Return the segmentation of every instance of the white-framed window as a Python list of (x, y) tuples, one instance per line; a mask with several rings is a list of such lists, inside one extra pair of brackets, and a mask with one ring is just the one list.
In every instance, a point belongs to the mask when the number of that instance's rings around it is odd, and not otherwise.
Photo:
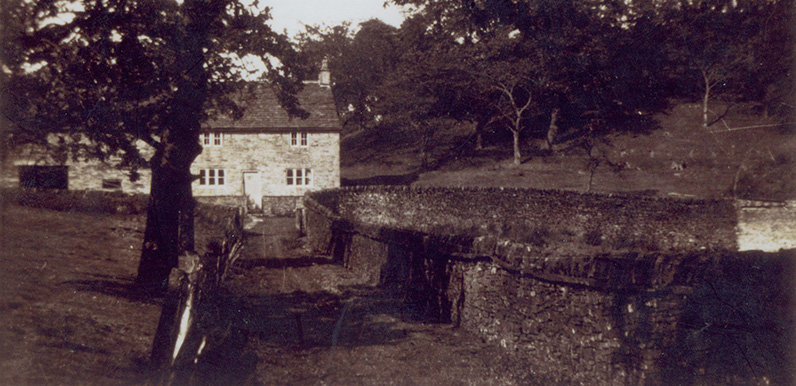
[(308, 147), (308, 133), (306, 132), (291, 132), (291, 146), (294, 147)]
[(225, 186), (225, 169), (201, 169), (199, 175), (199, 186)]
[(286, 169), (286, 184), (289, 186), (312, 186), (313, 177), (312, 174), (312, 169), (307, 168), (303, 169)]
[(223, 146), (223, 137), (222, 133), (218, 132), (206, 132), (201, 134), (201, 144), (206, 147), (213, 146)]

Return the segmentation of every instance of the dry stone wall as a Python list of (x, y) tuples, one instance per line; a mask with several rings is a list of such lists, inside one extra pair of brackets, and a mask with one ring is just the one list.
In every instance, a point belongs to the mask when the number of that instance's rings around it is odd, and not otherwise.
[[(653, 200), (593, 195), (575, 196), (559, 192), (485, 190), (468, 199), (460, 190), (421, 190), (385, 188), (356, 188), (321, 192), (305, 196), (307, 234), (314, 249), (333, 255), (372, 284), (402, 290), (408, 308), (432, 321), (453, 323), (505, 348), (505, 353), (515, 359), (516, 367), (506, 371), (559, 384), (637, 385), (644, 384), (794, 384), (796, 333), (796, 253), (792, 250), (775, 252), (739, 252), (734, 241), (735, 213), (731, 203), (720, 201)], [(589, 232), (583, 222), (604, 232), (614, 226), (631, 227), (633, 209), (639, 211), (637, 228), (654, 238), (665, 238), (653, 249), (642, 243), (620, 250), (557, 248), (505, 238), (506, 234), (479, 233), (464, 225), (457, 235), (453, 221), (499, 221), (503, 215), (509, 224), (529, 216), (539, 223), (549, 220), (573, 232)], [(572, 244), (588, 241), (584, 238), (572, 237)], [(511, 210), (512, 201), (521, 208)]]
[(587, 244), (590, 237), (595, 239), (590, 243), (634, 248), (691, 250), (702, 248), (735, 249), (736, 214), (733, 202), (729, 200), (685, 200), (665, 198), (632, 197), (617, 195), (584, 194), (565, 191), (518, 189), (481, 189), (385, 187), (355, 187), (339, 190), (336, 209), (340, 215), (359, 223), (376, 224), (397, 228), (417, 229), (434, 233), (513, 234), (512, 230), (524, 230), (573, 239), (576, 243)]

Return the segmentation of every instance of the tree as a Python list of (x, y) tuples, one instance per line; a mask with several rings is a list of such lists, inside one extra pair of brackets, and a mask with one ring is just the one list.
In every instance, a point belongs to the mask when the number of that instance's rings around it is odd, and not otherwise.
[(520, 144), (520, 136), (525, 128), (528, 116), (539, 111), (540, 95), (547, 82), (547, 78), (543, 67), (544, 63), (534, 60), (527, 53), (518, 53), (527, 40), (511, 36), (511, 32), (504, 29), (502, 33), (495, 34), (490, 38), (481, 40), (479, 48), (478, 61), (471, 67), (478, 70), (470, 72), (482, 93), (485, 102), (492, 101), (497, 113), (497, 118), (512, 135), (513, 145), (513, 165), (518, 166), (522, 160), (522, 154)]
[(796, 97), (793, 78), (794, 51), (796, 34), (793, 17), (796, 10), (792, 1), (782, 0), (773, 0), (765, 2), (747, 2), (741, 3), (749, 8), (746, 12), (749, 18), (755, 21), (759, 29), (755, 36), (743, 37), (754, 41), (749, 43), (753, 49), (754, 61), (749, 72), (742, 80), (744, 84), (743, 94), (760, 103), (764, 118), (774, 115), (789, 119), (796, 110)]
[[(192, 179), (189, 166), (202, 150), (198, 140), (201, 123), (210, 115), (223, 113), (239, 116), (243, 109), (231, 99), (232, 91), (243, 88), (237, 59), (249, 55), (262, 58), (266, 69), (265, 76), (290, 112), (297, 115), (302, 114), (293, 95), (301, 84), (294, 76), (295, 55), (286, 37), (273, 32), (268, 25), (269, 11), (260, 12), (236, 0), (100, 0), (96, 1), (8, 0), (2, 8), (4, 54), (1, 74), (4, 87), (3, 115), (11, 124), (3, 133), (4, 141), (15, 144), (47, 142), (54, 134), (61, 138), (58, 147), (68, 150), (75, 157), (105, 159), (120, 153), (124, 165), (136, 168), (146, 164), (152, 171), (151, 191), (137, 282), (149, 290), (160, 291), (165, 288), (170, 270), (177, 265), (179, 253), (194, 250)], [(137, 146), (142, 141), (155, 152), (147, 161)]]
[(694, 2), (680, 1), (677, 7), (667, 10), (669, 14), (668, 21), (671, 25), (675, 48), (673, 52), (683, 74), (683, 80), (697, 84), (701, 94), (702, 112), (701, 127), (705, 129), (722, 118), (729, 111), (729, 107), (721, 114), (711, 115), (710, 102), (722, 94), (731, 102), (738, 99), (739, 80), (752, 69), (753, 57), (752, 37), (757, 35), (757, 24), (748, 17), (746, 12), (740, 10), (738, 5), (732, 1), (700, 1)]
[(318, 27), (307, 27), (307, 31), (299, 36), (299, 49), (302, 61), (309, 71), (314, 71), (321, 59), (328, 58), (333, 80), (333, 87), (338, 113), (342, 119), (344, 130), (352, 131), (372, 128), (377, 125), (374, 112), (375, 104), (374, 94), (383, 80), (393, 69), (400, 53), (396, 41), (397, 29), (377, 19), (372, 19), (359, 24), (358, 30), (355, 34), (347, 23), (325, 29)]
[[(570, 138), (596, 132), (602, 133), (623, 128), (633, 130), (638, 126), (625, 124), (628, 119), (638, 116), (639, 111), (650, 112), (660, 110), (665, 106), (659, 93), (643, 91), (655, 90), (657, 73), (648, 64), (656, 63), (636, 60), (655, 56), (634, 57), (635, 62), (625, 62), (635, 49), (632, 45), (631, 24), (626, 17), (632, 4), (607, 1), (584, 1), (570, 0), (550, 2), (487, 0), (476, 2), (462, 2), (454, 0), (394, 0), (399, 4), (414, 4), (425, 17), (426, 30), (449, 38), (438, 40), (445, 46), (427, 50), (432, 57), (441, 54), (447, 57), (434, 61), (452, 63), (450, 67), (458, 66), (458, 70), (444, 73), (456, 80), (462, 72), (468, 74), (469, 82), (450, 82), (461, 85), (457, 106), (466, 112), (452, 115), (458, 119), (476, 121), (476, 131), (501, 119), (514, 138), (515, 160), (518, 158), (520, 132), (544, 139), (546, 148), (550, 149), (562, 134)], [(652, 51), (656, 42), (650, 41), (646, 49)], [(595, 122), (591, 117), (596, 113), (603, 118)], [(629, 67), (633, 71), (620, 71)]]

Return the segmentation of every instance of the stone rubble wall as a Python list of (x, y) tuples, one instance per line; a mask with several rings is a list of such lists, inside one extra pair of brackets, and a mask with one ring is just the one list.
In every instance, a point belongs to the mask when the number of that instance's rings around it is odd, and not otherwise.
[(576, 243), (585, 244), (589, 235), (599, 238), (601, 244), (667, 250), (716, 249), (736, 249), (735, 237), (737, 218), (734, 203), (730, 200), (694, 200), (577, 193), (568, 191), (519, 189), (480, 188), (351, 187), (338, 190), (337, 214), (359, 223), (376, 224), (396, 228), (404, 228), (436, 233), (512, 234), (512, 229), (529, 229), (572, 239)]

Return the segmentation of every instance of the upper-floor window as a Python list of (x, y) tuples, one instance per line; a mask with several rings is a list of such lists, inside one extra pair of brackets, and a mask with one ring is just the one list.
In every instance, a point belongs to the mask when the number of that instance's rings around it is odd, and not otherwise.
[(218, 132), (214, 132), (210, 133), (202, 133), (201, 142), (203, 146), (223, 146), (223, 137), (222, 133)]
[(306, 132), (291, 132), (291, 146), (296, 147), (308, 147), (308, 133)]
[(292, 186), (311, 186), (312, 182), (312, 169), (286, 169), (286, 181), (287, 185)]
[(225, 185), (225, 169), (201, 169), (199, 176), (199, 185), (212, 186), (221, 186)]

